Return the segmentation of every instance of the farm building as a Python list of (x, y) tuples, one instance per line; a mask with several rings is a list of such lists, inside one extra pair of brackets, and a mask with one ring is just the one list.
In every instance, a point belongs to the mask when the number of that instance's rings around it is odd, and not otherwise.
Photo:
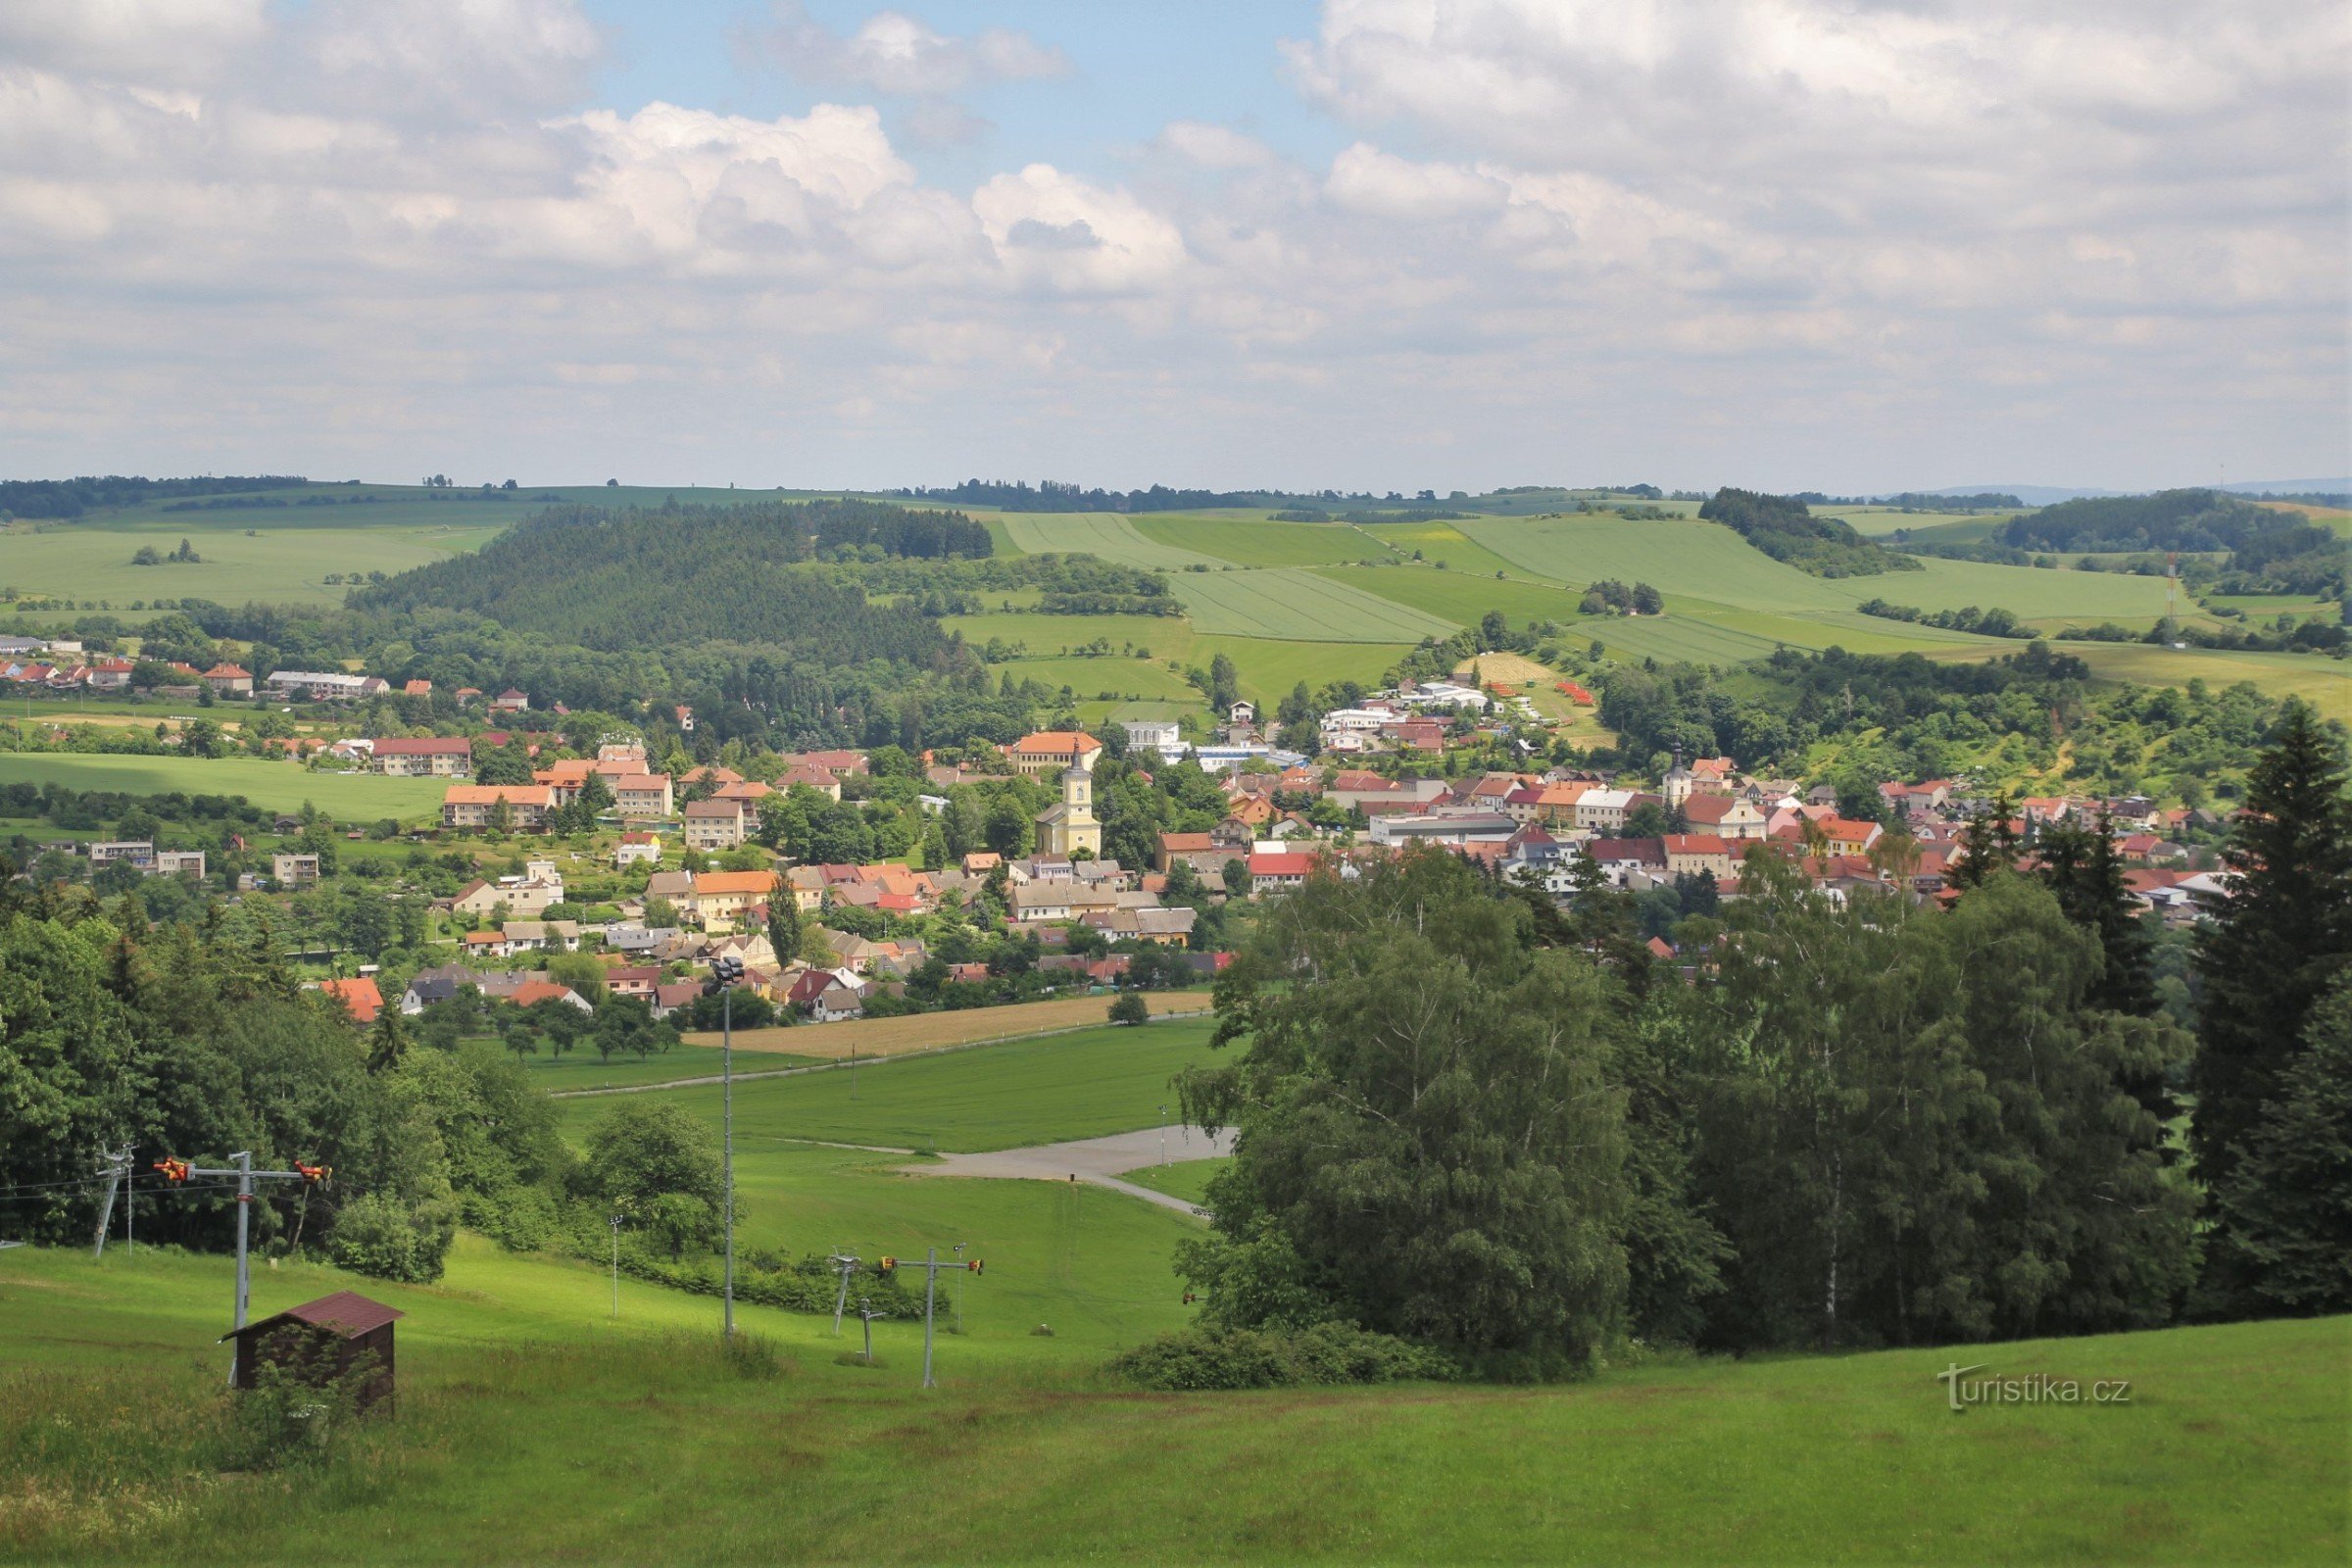
[(394, 1323), (405, 1313), (350, 1291), (340, 1291), (249, 1324), (221, 1338), (236, 1343), (232, 1386), (243, 1390), (257, 1387), (264, 1366), (282, 1366), (302, 1381), (323, 1384), (344, 1378), (367, 1356), (373, 1360), (358, 1397), (362, 1409), (395, 1394)]

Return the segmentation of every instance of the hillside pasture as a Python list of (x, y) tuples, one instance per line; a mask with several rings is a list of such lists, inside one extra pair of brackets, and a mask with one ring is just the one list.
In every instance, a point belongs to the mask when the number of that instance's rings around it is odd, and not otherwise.
[(437, 816), (449, 780), (426, 778), (395, 778), (364, 773), (316, 772), (294, 762), (245, 758), (211, 760), (194, 758), (64, 754), (0, 753), (0, 783), (57, 783), (67, 788), (147, 795), (173, 793), (246, 798), (257, 807), (275, 811), (297, 811), (307, 801), (337, 821), (356, 826), (391, 817), (405, 821)]
[(1455, 623), (1363, 590), (1321, 569), (1273, 568), (1178, 574), (1173, 588), (1197, 629), (1202, 633), (1303, 641), (1413, 643), (1425, 638), (1449, 636)]
[(1218, 558), (1146, 537), (1127, 517), (1113, 514), (1002, 514), (1002, 519), (1008, 537), (1024, 553), (1084, 553), (1118, 564), (1179, 573), (1192, 564), (1225, 565)]
[[(125, 606), (136, 600), (199, 598), (231, 605), (256, 600), (307, 605), (340, 604), (348, 588), (323, 582), (325, 575), (382, 571), (389, 574), (478, 548), (523, 514), (511, 505), (496, 518), (452, 518), (449, 508), (352, 508), (368, 515), (346, 526), (256, 527), (228, 514), (198, 513), (133, 522), (48, 524), (35, 533), (22, 523), (0, 534), (0, 585), (30, 595)], [(201, 559), (197, 562), (133, 565), (133, 553), (146, 546), (168, 555), (184, 536)], [(308, 521), (326, 509), (287, 509)]]
[[(876, 1323), (877, 1368), (854, 1364), (858, 1325), (743, 1304), (741, 1328), (780, 1353), (777, 1376), (743, 1375), (717, 1352), (716, 1302), (621, 1280), (617, 1319), (603, 1270), (461, 1242), (440, 1286), (394, 1285), (299, 1262), (255, 1272), (257, 1314), (349, 1288), (401, 1309), (399, 1416), (368, 1424), (347, 1456), (288, 1476), (217, 1474), (187, 1438), (218, 1406), (230, 1263), (221, 1256), (31, 1248), (0, 1255), (0, 1450), (13, 1458), (0, 1553), (37, 1562), (699, 1560), (917, 1562), (1000, 1562), (1540, 1561), (2341, 1563), (2352, 1485), (2339, 1396), (2352, 1372), (2352, 1326), (2343, 1318), (1827, 1357), (1661, 1358), (1554, 1388), (1435, 1386), (1161, 1396), (1109, 1387), (1095, 1370), (1110, 1350), (1185, 1321), (1165, 1252), (1192, 1221), (1093, 1186), (900, 1179), (851, 1156), (815, 1152), (746, 1175), (750, 1232), (810, 1205), (782, 1237), (793, 1252), (841, 1245), (909, 1256), (965, 1240), (990, 1267), (961, 1285), (965, 1333), (939, 1335), (940, 1390), (919, 1391), (920, 1322)], [(1936, 1376), (1955, 1362), (1986, 1362), (1991, 1374), (2131, 1382), (2132, 1404), (2027, 1403), (1951, 1413)], [(885, 1525), (906, 1517), (947, 1521), (932, 1531)], [(910, 1205), (865, 1221), (866, 1200)]]
[(1246, 566), (1297, 566), (1357, 562), (1386, 556), (1388, 552), (1362, 532), (1346, 524), (1279, 522), (1266, 519), (1265, 514), (1221, 512), (1194, 514), (1153, 514), (1135, 517), (1131, 525), (1144, 539), (1176, 549)]

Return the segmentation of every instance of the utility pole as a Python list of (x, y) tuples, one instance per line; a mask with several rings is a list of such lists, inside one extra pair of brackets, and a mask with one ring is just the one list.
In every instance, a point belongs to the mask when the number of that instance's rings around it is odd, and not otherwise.
[(609, 1217), (612, 1253), (611, 1261), (612, 1277), (612, 1316), (616, 1322), (619, 1314), (619, 1297), (617, 1281), (617, 1244), (623, 1218), (616, 1213)]
[(132, 1228), (130, 1188), (132, 1145), (126, 1143), (120, 1151), (104, 1151), (100, 1169), (109, 1179), (94, 1239), (94, 1258), (101, 1258), (111, 1227), (111, 1218), (117, 1192), (121, 1190), (124, 1197), (126, 1248), (132, 1246)]
[(722, 1167), (724, 1242), (723, 1333), (729, 1339), (734, 1335), (734, 1188), (732, 1176), (732, 1098), (731, 999), (733, 986), (742, 980), (745, 968), (739, 957), (723, 956), (711, 961), (712, 978), (704, 985), (706, 995), (714, 991), (722, 996)]
[[(906, 1265), (926, 1270), (926, 1287), (924, 1312), (924, 1354), (922, 1388), (937, 1387), (933, 1372), (933, 1352), (937, 1273), (942, 1268), (959, 1268), (977, 1276), (985, 1268), (982, 1260), (943, 1263), (936, 1257), (936, 1248), (927, 1249), (926, 1260)], [(896, 1257), (886, 1256), (880, 1260), (881, 1271), (887, 1276), (900, 1265)]]
[[(247, 1326), (250, 1295), (249, 1245), (250, 1210), (255, 1198), (254, 1182), (258, 1179), (321, 1183), (331, 1178), (331, 1168), (320, 1165), (305, 1165), (298, 1161), (295, 1169), (282, 1171), (255, 1171), (250, 1152), (240, 1152), (226, 1157), (235, 1163), (221, 1168), (200, 1167), (172, 1157), (155, 1162), (155, 1166), (172, 1184), (183, 1182), (190, 1176), (237, 1177), (237, 1248), (232, 1331)], [(235, 1366), (232, 1360), (231, 1381), (235, 1378)]]
[(833, 1323), (833, 1335), (839, 1338), (850, 1281), (860, 1261), (857, 1256), (838, 1251), (827, 1259), (840, 1273), (840, 1284)]
[(1162, 1102), (1158, 1107), (1160, 1121), (1159, 1132), (1159, 1140), (1160, 1165), (1164, 1167), (1168, 1164), (1166, 1137), (1166, 1126), (1167, 1106)]

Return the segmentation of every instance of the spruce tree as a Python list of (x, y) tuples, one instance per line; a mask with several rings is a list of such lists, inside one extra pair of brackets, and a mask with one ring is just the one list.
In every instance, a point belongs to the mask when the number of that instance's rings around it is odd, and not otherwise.
[(2085, 1001), (2091, 1005), (2137, 1016), (2152, 1016), (2157, 1004), (2149, 963), (2153, 945), (2127, 885), (2108, 818), (2103, 812), (2095, 831), (2062, 826), (2045, 830), (2037, 844), (2041, 877), (2052, 890), (2068, 919), (2099, 935), (2105, 962)]
[(2193, 962), (2203, 985), (2191, 1141), (2199, 1177), (2211, 1193), (2227, 1189), (2268, 1102), (2279, 1100), (2316, 1003), (2352, 958), (2352, 807), (2340, 746), (2306, 704), (2290, 699), (2272, 746), (2249, 772), (2246, 798), (2222, 858), (2233, 882), (2230, 898), (2216, 902), (2197, 935)]
[(2218, 1269), (2266, 1305), (2305, 1313), (2352, 1312), (2352, 972), (2346, 972), (2316, 1008), (2300, 1054), (2282, 1076), (2279, 1098), (2267, 1103), (2229, 1183), (2216, 1196), (2221, 1219)]

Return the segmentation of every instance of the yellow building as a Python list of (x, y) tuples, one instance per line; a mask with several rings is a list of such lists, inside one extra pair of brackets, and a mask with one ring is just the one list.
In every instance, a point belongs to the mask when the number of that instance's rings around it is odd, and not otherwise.
[(1038, 815), (1040, 856), (1062, 858), (1100, 857), (1102, 848), (1102, 829), (1092, 805), (1092, 764), (1097, 752), (1079, 752), (1073, 764), (1062, 773), (1062, 802)]

